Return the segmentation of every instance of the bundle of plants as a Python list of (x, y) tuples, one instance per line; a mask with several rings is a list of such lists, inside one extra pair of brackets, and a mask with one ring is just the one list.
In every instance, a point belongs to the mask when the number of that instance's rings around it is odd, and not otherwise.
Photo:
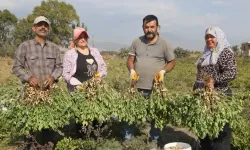
[(168, 117), (171, 124), (182, 127), (187, 127), (200, 138), (205, 138), (203, 137), (208, 136), (212, 139), (218, 137), (219, 133), (227, 123), (233, 128), (237, 125), (237, 118), (240, 114), (242, 110), (242, 100), (235, 97), (228, 97), (222, 93), (218, 93), (214, 91), (209, 91), (201, 89), (191, 94), (185, 94), (177, 95), (174, 100), (170, 101), (168, 109)]
[(156, 129), (157, 128), (162, 129), (169, 123), (168, 120), (168, 113), (169, 101), (173, 100), (172, 99), (172, 96), (167, 90), (165, 86), (162, 82), (155, 82), (153, 86), (153, 88), (152, 93), (148, 99), (147, 117), (148, 119), (146, 120), (150, 121), (154, 120)]
[(102, 80), (101, 81), (97, 80), (93, 77), (92, 79), (86, 81), (81, 84), (76, 86), (76, 90), (72, 93), (71, 94), (73, 97), (79, 95), (84, 95), (85, 99), (92, 100), (94, 100), (95, 96), (97, 96), (100, 90), (104, 89), (108, 88), (107, 87), (106, 83)]
[[(32, 96), (23, 98), (22, 91), (19, 85), (14, 87), (10, 87), (12, 90), (8, 90), (9, 87), (1, 88), (0, 92), (5, 92), (3, 96), (0, 97), (0, 101), (5, 103), (3, 104), (7, 109), (4, 111), (0, 111), (0, 121), (5, 123), (1, 128), (7, 128), (13, 132), (13, 133), (28, 134), (32, 132), (40, 131), (47, 128), (51, 129), (56, 130), (65, 125), (69, 124), (69, 119), (73, 116), (71, 108), (72, 102), (70, 96), (67, 92), (63, 91), (59, 88), (53, 90), (49, 95), (49, 96), (42, 100), (42, 98), (36, 98)], [(30, 99), (33, 97), (35, 99)]]
[(52, 96), (53, 90), (59, 87), (55, 84), (54, 84), (51, 86), (45, 86), (45, 84), (40, 84), (35, 87), (30, 86), (27, 82), (26, 84), (24, 84), (24, 95), (23, 99), (20, 102), (24, 103), (26, 105), (30, 105), (34, 106), (38, 105), (42, 103), (47, 103), (51, 104), (53, 100)]
[(72, 98), (74, 102), (74, 106), (72, 108), (76, 117), (76, 121), (82, 123), (83, 125), (87, 125), (91, 122), (95, 120), (103, 121), (110, 120), (114, 119), (118, 121), (126, 121), (132, 123), (137, 120), (144, 120), (146, 116), (146, 109), (147, 101), (138, 93), (130, 93), (129, 89), (124, 89), (123, 93), (119, 92), (102, 82), (98, 83), (94, 79), (86, 82), (79, 86), (75, 92), (71, 94)]

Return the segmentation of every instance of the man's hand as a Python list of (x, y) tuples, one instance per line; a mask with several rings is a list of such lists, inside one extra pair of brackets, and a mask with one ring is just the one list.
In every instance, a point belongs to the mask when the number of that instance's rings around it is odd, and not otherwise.
[(55, 79), (53, 78), (55, 77), (49, 76), (46, 78), (46, 82), (45, 80), (44, 85), (46, 88), (52, 86), (54, 82)]
[(130, 79), (137, 81), (139, 80), (139, 77), (133, 68), (132, 70), (131, 68), (130, 73)]
[(30, 86), (35, 87), (37, 87), (38, 86), (40, 82), (37, 78), (33, 77), (29, 77), (28, 81)]
[(164, 77), (164, 75), (166, 71), (164, 70), (160, 70), (162, 71), (158, 72), (156, 76), (154, 77), (154, 81), (157, 83), (163, 83)]

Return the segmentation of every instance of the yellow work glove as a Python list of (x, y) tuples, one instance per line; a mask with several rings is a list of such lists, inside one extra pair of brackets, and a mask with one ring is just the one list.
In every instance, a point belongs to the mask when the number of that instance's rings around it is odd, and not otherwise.
[(130, 73), (130, 79), (133, 80), (138, 81), (139, 79), (139, 77), (133, 68), (132, 70), (131, 68)]
[(101, 74), (99, 73), (95, 73), (94, 76), (96, 78), (101, 77)]
[(81, 85), (77, 85), (76, 88), (76, 89), (81, 90), (83, 90), (84, 89), (83, 84), (79, 84)]
[(101, 74), (96, 72), (94, 75), (94, 79), (97, 83), (101, 82)]
[(164, 78), (165, 70), (161, 70), (161, 71), (157, 73), (157, 74), (154, 78), (155, 83), (163, 83)]

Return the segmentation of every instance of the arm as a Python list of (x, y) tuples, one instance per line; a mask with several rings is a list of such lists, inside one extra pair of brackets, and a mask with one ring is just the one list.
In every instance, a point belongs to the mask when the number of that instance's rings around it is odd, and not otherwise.
[(127, 68), (129, 69), (130, 73), (130, 79), (132, 79), (132, 83), (131, 86), (134, 87), (136, 83), (136, 81), (140, 80), (139, 79), (139, 76), (138, 75), (134, 69), (134, 65), (135, 57), (134, 55), (129, 55), (127, 61)]
[(102, 79), (103, 78), (107, 76), (107, 66), (104, 60), (103, 59), (103, 58), (100, 53), (98, 49), (94, 48), (91, 49), (95, 51), (95, 56), (96, 58), (94, 59), (98, 59), (98, 60), (100, 64), (99, 65), (101, 66), (98, 66), (99, 70), (98, 68), (99, 72), (97, 73), (100, 73)]
[(168, 41), (164, 41), (167, 43), (165, 43), (164, 52), (164, 58), (166, 63), (168, 63), (163, 67), (162, 71), (163, 70), (166, 72), (170, 72), (175, 66), (175, 58), (172, 46), (171, 45)]
[(169, 42), (167, 41), (165, 41), (165, 44), (163, 50), (164, 54), (164, 58), (166, 65), (161, 69), (163, 70), (160, 70), (154, 78), (154, 80), (157, 84), (157, 82), (161, 83), (162, 82), (163, 84), (164, 80), (164, 76), (166, 72), (170, 72), (174, 67), (175, 66), (174, 53), (172, 48)]
[(129, 50), (129, 54), (127, 60), (127, 67), (130, 72), (132, 68), (134, 71), (134, 65), (136, 54), (136, 41), (134, 41), (130, 47)]
[(132, 69), (134, 69), (134, 65), (135, 57), (134, 55), (129, 55), (127, 61), (127, 67), (129, 71)]
[(63, 71), (61, 58), (60, 57), (60, 51), (58, 47), (56, 50), (56, 61), (55, 68), (51, 75), (56, 81), (60, 76), (61, 76)]
[(170, 72), (175, 66), (175, 60), (174, 59), (172, 60), (166, 63), (168, 64), (164, 66), (163, 70), (166, 72)]
[(64, 80), (68, 83), (69, 83), (70, 79), (70, 73), (72, 68), (73, 70), (72, 66), (73, 67), (71, 62), (70, 59), (69, 51), (65, 53), (63, 61), (63, 69), (62, 76)]
[(12, 70), (13, 73), (23, 82), (28, 82), (28, 80), (31, 76), (25, 72), (25, 65), (26, 57), (25, 59), (26, 54), (26, 50), (24, 46), (24, 44), (21, 44), (16, 51), (16, 53), (14, 59), (14, 64)]
[(215, 82), (229, 82), (236, 78), (236, 77), (238, 73), (237, 68), (237, 63), (234, 54), (229, 50), (227, 49), (222, 52), (220, 57), (218, 61), (219, 67), (220, 65), (220, 70), (222, 70), (222, 72), (218, 72), (218, 73), (215, 79)]

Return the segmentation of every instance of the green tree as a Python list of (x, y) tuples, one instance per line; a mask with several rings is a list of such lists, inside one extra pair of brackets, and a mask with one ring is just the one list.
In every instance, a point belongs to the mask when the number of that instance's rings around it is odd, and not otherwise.
[(121, 48), (119, 54), (118, 52), (118, 56), (123, 58), (128, 57), (129, 51), (129, 49), (127, 48)]
[[(62, 45), (72, 37), (72, 25), (75, 24), (79, 24), (79, 17), (76, 12), (76, 11), (72, 5), (67, 3), (56, 0), (50, 0), (46, 1), (42, 1), (40, 6), (36, 6), (33, 10), (32, 14), (28, 15), (26, 20), (19, 21), (22, 23), (18, 23), (17, 27), (15, 32), (16, 32), (15, 36), (18, 36), (19, 33), (25, 33), (30, 35), (21, 36), (17, 39), (17, 43), (22, 42), (29, 39), (31, 37), (33, 37), (32, 34), (31, 30), (32, 24), (35, 18), (39, 16), (43, 16), (47, 17), (50, 21), (51, 22), (49, 40), (57, 44)], [(22, 30), (23, 25), (24, 26), (26, 27)], [(25, 28), (28, 27), (30, 28)]]
[(177, 58), (181, 58), (190, 56), (190, 51), (184, 49), (180, 47), (178, 47), (174, 49), (174, 53)]
[(239, 48), (238, 45), (233, 45), (232, 48), (233, 51), (236, 52), (240, 49)]
[(12, 34), (14, 27), (17, 22), (17, 20), (16, 16), (9, 11), (10, 10), (4, 9), (6, 10), (0, 11), (0, 56), (13, 56), (15, 50), (15, 46), (13, 46), (13, 38)]
[(9, 11), (9, 10), (6, 9), (2, 11), (0, 9), (0, 46), (1, 48), (4, 44), (6, 42), (10, 44), (12, 35), (11, 33), (13, 28), (15, 27), (13, 26), (17, 23), (17, 19), (16, 16)]
[(34, 39), (34, 35), (33, 32), (31, 28), (32, 26), (32, 22), (30, 22), (25, 18), (26, 19), (21, 19), (19, 20), (17, 25), (16, 25), (13, 33), (14, 41), (16, 46), (20, 45), (23, 41), (32, 39), (33, 37)]
[(88, 28), (82, 21), (82, 28), (84, 28), (87, 32)]
[(233, 44), (232, 49), (237, 56), (240, 50), (238, 45), (234, 45)]

